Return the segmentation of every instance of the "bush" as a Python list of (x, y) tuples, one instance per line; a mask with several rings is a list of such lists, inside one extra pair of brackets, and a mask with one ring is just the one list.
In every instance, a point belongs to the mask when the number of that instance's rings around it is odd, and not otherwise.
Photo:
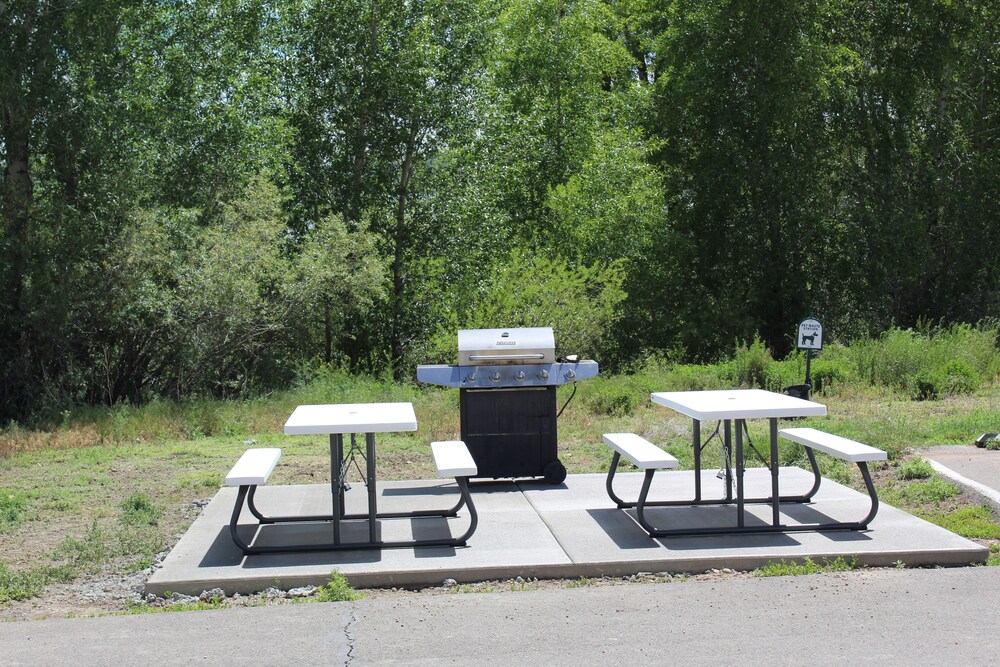
[(965, 394), (972, 393), (980, 387), (982, 381), (978, 373), (966, 362), (959, 360), (951, 360), (945, 364), (942, 372), (944, 376), (946, 389), (948, 394)]
[(768, 368), (773, 362), (773, 358), (758, 335), (749, 346), (742, 344), (738, 346), (732, 363), (733, 379), (740, 386), (755, 388), (767, 388)]
[(897, 478), (904, 480), (926, 479), (931, 477), (934, 471), (932, 466), (924, 458), (915, 458), (900, 465), (897, 471)]
[(847, 361), (842, 359), (824, 360), (814, 360), (811, 370), (811, 376), (812, 390), (816, 393), (822, 393), (828, 391), (835, 385), (847, 382), (851, 375), (851, 368)]
[(912, 377), (910, 395), (915, 400), (934, 400), (938, 399), (947, 383), (947, 376), (940, 372), (928, 369), (925, 369), (918, 372)]
[(559, 354), (592, 355), (599, 351), (617, 317), (617, 307), (626, 296), (622, 288), (624, 273), (622, 263), (584, 265), (557, 258), (533, 255), (522, 249), (515, 249), (510, 255), (498, 258), (494, 265), (471, 276), (465, 284), (436, 285), (434, 298), (441, 301), (442, 295), (454, 297), (441, 302), (437, 331), (428, 342), (425, 350), (413, 349), (425, 363), (433, 360), (450, 364), (457, 358), (456, 330), (463, 329), (552, 326)]

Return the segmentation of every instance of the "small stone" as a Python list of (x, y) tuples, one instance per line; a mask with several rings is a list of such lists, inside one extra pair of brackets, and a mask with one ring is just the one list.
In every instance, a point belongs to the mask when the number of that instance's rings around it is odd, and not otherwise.
[(248, 439), (243, 441), (244, 446), (245, 445), (254, 445), (258, 442), (254, 439)]
[(455, 579), (451, 578), (446, 578), (443, 582), (443, 587), (447, 588), (451, 588), (456, 586), (457, 585), (457, 581)]
[(317, 588), (316, 586), (309, 585), (293, 588), (288, 590), (287, 595), (295, 598), (312, 596), (316, 592)]
[(731, 575), (735, 573), (735, 571), (731, 568), (723, 568), (722, 571), (724, 574)]
[(653, 573), (649, 572), (639, 572), (638, 575), (640, 577), (649, 577), (653, 576)]
[(524, 579), (520, 576), (517, 576), (515, 580), (516, 583), (524, 583)]
[(192, 596), (174, 592), (167, 601), (177, 604), (187, 604), (197, 602), (199, 598)]
[(271, 599), (284, 597), (284, 592), (274, 587), (270, 587), (261, 592), (262, 597)]
[(212, 589), (203, 591), (199, 596), (199, 600), (203, 602), (208, 602), (214, 599), (221, 599), (225, 598), (225, 591), (222, 589), (217, 587)]
[(156, 595), (152, 593), (148, 593), (145, 597), (145, 602), (148, 604), (152, 604), (158, 601), (160, 599)]

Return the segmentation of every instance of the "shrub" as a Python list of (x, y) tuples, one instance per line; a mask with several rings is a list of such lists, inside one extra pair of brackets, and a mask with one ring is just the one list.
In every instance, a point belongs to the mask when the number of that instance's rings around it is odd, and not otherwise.
[(739, 386), (762, 388), (767, 387), (768, 368), (773, 362), (773, 358), (758, 335), (750, 345), (740, 344), (737, 348), (732, 364), (734, 380)]
[(903, 480), (926, 479), (932, 476), (934, 471), (932, 466), (924, 458), (915, 458), (900, 465), (897, 471), (897, 477)]
[(835, 385), (847, 382), (851, 374), (851, 369), (847, 361), (842, 359), (828, 360), (814, 360), (812, 364), (811, 375), (812, 390), (816, 393), (826, 392)]
[(912, 377), (911, 384), (911, 397), (915, 400), (935, 400), (939, 398), (947, 384), (947, 376), (939, 371), (925, 369), (918, 372)]
[(587, 266), (556, 258), (534, 255), (523, 249), (516, 249), (505, 257), (498, 257), (494, 265), (477, 272), (464, 283), (438, 285), (434, 298), (441, 300), (441, 293), (449, 297), (441, 301), (437, 331), (427, 342), (425, 350), (413, 349), (426, 362), (432, 360), (449, 363), (457, 357), (455, 332), (462, 328), (552, 326), (560, 354), (592, 354), (600, 349), (617, 317), (617, 308), (627, 295), (623, 292), (624, 270), (621, 262), (599, 263)]
[(947, 393), (952, 394), (967, 394), (976, 391), (980, 386), (982, 381), (979, 375), (968, 363), (956, 359), (946, 363), (942, 371), (945, 379)]
[(996, 437), (990, 439), (986, 441), (985, 445), (985, 449), (993, 451), (997, 451), (1000, 450), (1000, 437)]
[(620, 389), (609, 389), (592, 396), (588, 402), (591, 406), (593, 412), (598, 415), (605, 415), (615, 417), (623, 417), (633, 415), (636, 405), (636, 397), (626, 390)]

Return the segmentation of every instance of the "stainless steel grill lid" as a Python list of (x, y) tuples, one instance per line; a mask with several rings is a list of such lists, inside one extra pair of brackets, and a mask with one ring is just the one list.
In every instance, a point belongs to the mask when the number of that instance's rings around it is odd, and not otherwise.
[(464, 388), (486, 388), (554, 386), (594, 377), (598, 374), (598, 364), (591, 360), (556, 361), (553, 329), (549, 327), (525, 328), (462, 330), (458, 331), (459, 365), (419, 365), (416, 370), (417, 380), (425, 383)]
[(549, 327), (526, 328), (458, 330), (458, 363), (463, 366), (478, 365), (522, 364), (529, 363), (538, 364), (555, 362), (555, 346), (553, 329)]

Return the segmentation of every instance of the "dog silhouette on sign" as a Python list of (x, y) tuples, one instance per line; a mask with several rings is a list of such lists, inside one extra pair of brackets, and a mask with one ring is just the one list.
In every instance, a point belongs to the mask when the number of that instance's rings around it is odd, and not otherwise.
[(815, 332), (809, 335), (802, 334), (801, 346), (806, 344), (813, 345), (815, 344), (815, 340), (817, 333)]

